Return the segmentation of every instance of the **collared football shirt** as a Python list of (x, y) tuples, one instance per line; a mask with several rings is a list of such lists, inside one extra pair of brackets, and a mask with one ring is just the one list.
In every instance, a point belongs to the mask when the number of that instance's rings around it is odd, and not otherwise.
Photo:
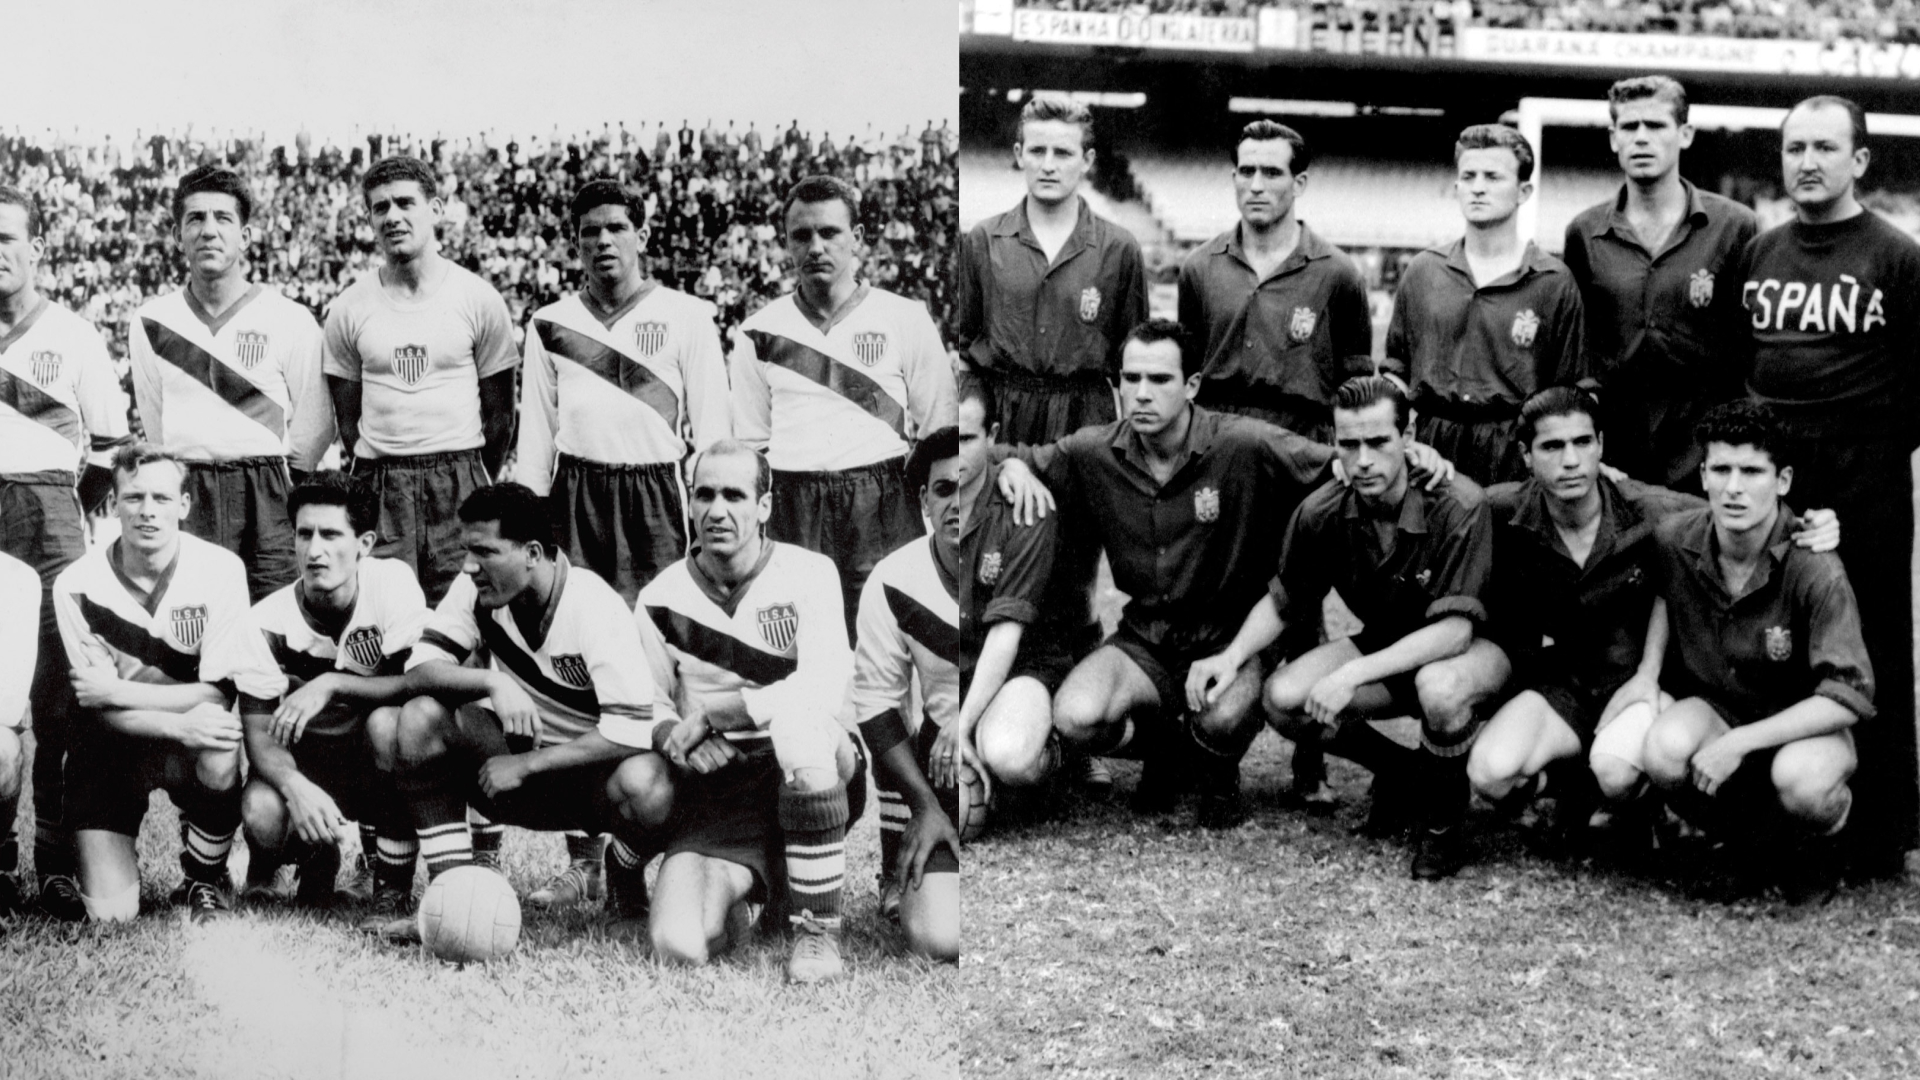
[(945, 730), (957, 720), (960, 703), (959, 653), (961, 631), (956, 583), (935, 556), (932, 537), (916, 539), (882, 559), (864, 585), (859, 606), (852, 692), (855, 721), (863, 724), (890, 711), (902, 718), (908, 732), (917, 731), (922, 718), (910, 710), (910, 687), (917, 673), (926, 717)]
[(1483, 287), (1475, 285), (1461, 238), (1445, 249), (1427, 249), (1414, 257), (1403, 276), (1395, 300), (1386, 343), (1387, 365), (1404, 375), (1415, 403), (1428, 396), (1459, 404), (1500, 404), (1515, 407), (1541, 388), (1574, 384), (1587, 375), (1580, 290), (1565, 265), (1529, 241), (1520, 269)]
[[(982, 484), (968, 513), (960, 538), (958, 591), (961, 633), (959, 654), (962, 685), (969, 685), (988, 629), (997, 622), (1016, 621), (1029, 628), (1022, 634), (1021, 651), (1023, 655), (1035, 646), (1033, 634), (1045, 633), (1072, 634), (1077, 628), (1074, 611), (1048, 609), (1048, 589), (1058, 550), (1059, 515), (1053, 513), (1026, 527), (1015, 522), (1012, 508), (998, 493), (992, 482)], [(1034, 624), (1045, 622), (1045, 630)]]
[(19, 729), (24, 718), (38, 653), (41, 601), (41, 582), (38, 574), (31, 566), (0, 551), (0, 727)]
[(91, 322), (44, 297), (41, 304), (0, 341), (0, 476), (56, 471), (78, 474), (83, 462), (108, 467), (113, 448), (130, 440), (126, 401), (103, 339)]
[(559, 453), (608, 464), (635, 465), (675, 462), (732, 434), (728, 375), (711, 302), (656, 284), (627, 309), (606, 323), (575, 293), (536, 311), (526, 335), (515, 479), (542, 496), (550, 491)]
[(1332, 449), (1254, 418), (1215, 413), (1194, 406), (1185, 455), (1164, 485), (1153, 479), (1140, 440), (1126, 420), (1085, 428), (1049, 446), (1013, 448), (1053, 491), (1062, 514), (1085, 524), (1109, 556), (1116, 587), (1130, 597), (1121, 617), (1124, 629), (1139, 639), (1189, 657), (1216, 651), (1230, 640), (1266, 588), (1277, 558), (1284, 517), (1326, 473)]
[(977, 368), (1048, 376), (1093, 375), (1116, 376), (1125, 334), (1149, 315), (1144, 264), (1138, 241), (1126, 230), (1100, 217), (1081, 199), (1074, 231), (1050, 263), (1032, 229), (1024, 199), (1010, 210), (976, 224), (961, 241), (956, 334), (964, 357)]
[(1730, 594), (1720, 575), (1711, 509), (1703, 508), (1677, 515), (1658, 526), (1660, 589), (1668, 601), (1670, 635), (1662, 682), (1675, 697), (1704, 696), (1729, 711), (1728, 721), (1738, 724), (1764, 720), (1815, 694), (1833, 699), (1864, 720), (1873, 717), (1874, 678), (1861, 630), (1855, 595), (1837, 553), (1811, 553), (1792, 542), (1793, 515), (1782, 504), (1765, 553), (1741, 595)]
[(1332, 394), (1349, 376), (1372, 374), (1372, 327), (1365, 284), (1353, 261), (1302, 223), (1296, 248), (1273, 273), (1259, 279), (1244, 252), (1239, 224), (1189, 253), (1179, 273), (1179, 321), (1192, 332), (1204, 335), (1203, 400), (1260, 402), (1278, 394), (1322, 406), (1330, 424)]
[(53, 601), (63, 643), (72, 667), (109, 667), (121, 679), (172, 684), (226, 681), (231, 675), (217, 659), (225, 653), (227, 637), (244, 631), (251, 606), (244, 564), (235, 553), (182, 532), (175, 561), (161, 574), (151, 593), (144, 593), (124, 576), (113, 560), (121, 541), (95, 546), (58, 576), (54, 582)]
[(288, 457), (293, 468), (312, 471), (336, 435), (333, 407), (322, 376), (322, 337), (310, 311), (271, 288), (257, 284), (215, 318), (184, 288), (141, 305), (129, 320), (128, 335), (135, 399), (147, 439), (191, 461), (214, 462), (254, 457)]

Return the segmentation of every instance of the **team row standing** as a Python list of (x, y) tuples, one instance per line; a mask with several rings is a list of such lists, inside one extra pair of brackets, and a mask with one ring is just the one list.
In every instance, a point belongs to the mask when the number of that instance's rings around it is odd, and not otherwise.
[[(1911, 439), (1895, 419), (1911, 408), (1915, 317), (1899, 303), (1916, 285), (1920, 248), (1860, 205), (1852, 187), (1869, 165), (1863, 114), (1844, 98), (1810, 98), (1786, 115), (1780, 161), (1797, 220), (1761, 236), (1750, 211), (1681, 179), (1679, 154), (1692, 140), (1684, 88), (1661, 76), (1623, 80), (1610, 91), (1611, 141), (1626, 177), (1618, 197), (1582, 213), (1568, 228), (1564, 263), (1519, 237), (1515, 211), (1531, 195), (1532, 147), (1513, 128), (1481, 124), (1462, 131), (1455, 148), (1456, 190), (1466, 227), (1461, 240), (1414, 256), (1396, 297), (1381, 368), (1405, 379), (1416, 437), (1483, 485), (1527, 477), (1520, 406), (1545, 388), (1579, 384), (1600, 395), (1620, 467), (1642, 481), (1701, 491), (1697, 421), (1715, 404), (1746, 397), (1772, 406), (1796, 470), (1796, 503), (1831, 508), (1870, 532), (1843, 552), (1859, 601), (1883, 719), (1867, 727), (1852, 848), (1855, 865), (1872, 874), (1896, 872), (1917, 828), (1910, 647)], [(1073, 192), (1093, 161), (1091, 113), (1072, 104), (1039, 98), (1024, 109), (1017, 152), (1030, 189), (1022, 205), (975, 228), (962, 243), (960, 345), (981, 381), (982, 430), (1008, 442), (1046, 445), (1085, 421), (1111, 421), (1115, 399), (1088, 392), (1088, 377), (1102, 371), (1119, 384), (1123, 409), (1150, 380), (1125, 371), (1122, 342), (1146, 304), (1137, 248), (1123, 232), (1094, 218)], [(1325, 442), (1332, 430), (1334, 393), (1349, 377), (1375, 372), (1363, 284), (1353, 263), (1311, 231), (1294, 209), (1310, 178), (1307, 143), (1289, 127), (1264, 120), (1246, 126), (1231, 148), (1241, 223), (1188, 256), (1180, 274), (1179, 319), (1194, 340), (1170, 375), (1176, 388), (1192, 377), (1200, 404), (1256, 416)], [(1144, 685), (1166, 666), (1165, 700), (1182, 671), (1231, 636), (1238, 611), (1222, 615), (1204, 588), (1181, 612), (1181, 565), (1167, 550), (1201, 542), (1146, 520), (1140, 536), (1116, 537), (1113, 505), (1061, 520), (1044, 619), (1064, 622), (1033, 636), (1080, 646), (1098, 639), (1086, 606), (1093, 550), (1105, 542), (1117, 578), (1149, 639), (1183, 643), (1157, 664), (1121, 663), (1127, 682)], [(1122, 452), (1150, 411), (1164, 424), (1171, 401), (1123, 422), (1099, 468), (1157, 498), (1187, 489), (1181, 476), (1215, 455), (1217, 418), (1197, 422), (1161, 463), (1142, 447)], [(1293, 795), (1310, 804), (1325, 802), (1324, 773), (1311, 739), (1296, 752)], [(1235, 520), (1223, 487), (1202, 483), (1194, 525), (1208, 536)], [(1047, 687), (1057, 723), (1089, 709), (1061, 674)], [(1273, 453), (1283, 473), (1310, 474), (1318, 464), (1300, 445), (1281, 443)], [(1090, 742), (1096, 753), (1127, 742), (1117, 709), (1102, 722), (1113, 734)], [(1443, 755), (1465, 757), (1468, 731), (1441, 738)], [(962, 709), (963, 723), (986, 717), (985, 698)], [(1236, 801), (1222, 772), (1223, 808)], [(1274, 504), (1282, 514), (1304, 488)]]
[[(747, 320), (729, 373), (707, 303), (655, 284), (639, 268), (647, 224), (641, 207), (610, 181), (587, 184), (574, 200), (570, 221), (587, 267), (586, 289), (538, 312), (527, 334), (528, 371), (520, 389), (519, 473), (554, 512), (557, 551), (606, 578), (626, 601), (687, 549), (679, 470), (688, 455), (738, 434), (773, 466), (770, 536), (796, 539), (828, 554), (842, 579), (840, 625), (851, 625), (863, 581), (882, 557), (923, 531), (903, 474), (908, 448), (952, 415), (951, 371), (923, 306), (866, 285), (856, 276), (859, 194), (841, 181), (819, 176), (794, 185), (783, 212), (798, 288)], [(408, 564), (431, 604), (449, 593), (465, 564), (459, 508), (499, 472), (514, 436), (516, 352), (503, 301), (485, 282), (440, 256), (433, 235), (441, 204), (432, 168), (412, 158), (389, 158), (370, 169), (361, 185), (386, 261), (334, 303), (323, 334), (301, 308), (248, 277), (244, 258), (253, 200), (237, 174), (212, 166), (184, 177), (174, 197), (175, 226), (190, 270), (186, 288), (141, 307), (133, 327), (136, 398), (148, 435), (185, 464), (182, 498), (188, 531), (241, 556), (255, 600), (292, 581), (294, 542), (285, 506), (290, 482), (313, 467), (338, 431), (351, 471), (373, 486), (379, 555)], [(0, 242), (7, 254), (5, 309), (13, 315), (1, 359), (10, 395), (1, 413), (9, 550), (35, 561), (46, 585), (84, 549), (80, 500), (96, 506), (111, 480), (105, 457), (128, 439), (124, 411), (98, 333), (32, 291), (38, 244), (32, 198), (11, 190), (0, 195)], [(57, 639), (42, 625), (35, 685), (37, 840), (43, 904), (68, 918), (83, 914), (61, 813), (59, 762), (77, 711)], [(188, 607), (170, 638), (175, 646), (205, 631)]]

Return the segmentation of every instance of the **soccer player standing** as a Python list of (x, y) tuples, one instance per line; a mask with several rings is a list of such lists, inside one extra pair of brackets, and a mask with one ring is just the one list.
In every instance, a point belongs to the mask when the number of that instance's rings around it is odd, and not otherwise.
[(438, 602), (462, 569), (458, 506), (497, 473), (510, 443), (514, 419), (514, 367), (519, 363), (505, 302), (490, 284), (441, 255), (434, 230), (443, 209), (432, 166), (414, 158), (390, 157), (375, 163), (360, 180), (385, 263), (344, 290), (328, 311), (324, 336), (324, 368), (342, 440), (354, 462), (352, 472), (374, 484), (381, 509), (375, 556), (401, 559), (414, 569), (430, 604)]
[(0, 919), (10, 916), (22, 907), (24, 896), (18, 876), (18, 842), (13, 824), (26, 766), (20, 735), (27, 713), (32, 675), (37, 661), (42, 585), (32, 567), (0, 551), (0, 821), (7, 823), (0, 835)]
[(1903, 853), (1920, 844), (1920, 807), (1913, 725), (1911, 563), (1914, 529), (1911, 455), (1916, 443), (1914, 362), (1920, 333), (1920, 245), (1861, 205), (1854, 189), (1870, 162), (1864, 113), (1847, 99), (1821, 96), (1805, 100), (1789, 111), (1780, 129), (1783, 179), (1796, 219), (1762, 234), (1747, 246), (1742, 298), (1748, 314), (1753, 353), (1746, 386), (1752, 399), (1770, 405), (1786, 439), (1798, 501), (1834, 508), (1853, 538), (1840, 554), (1859, 601), (1859, 616), (1877, 680), (1877, 722), (1859, 729), (1860, 763), (1851, 855), (1856, 871), (1879, 877), (1901, 873)]
[(1744, 352), (1745, 314), (1738, 288), (1739, 264), (1745, 244), (1758, 232), (1754, 212), (1727, 198), (1700, 190), (1679, 175), (1680, 155), (1693, 141), (1685, 89), (1669, 76), (1657, 75), (1621, 80), (1609, 88), (1610, 142), (1625, 178), (1616, 197), (1585, 210), (1568, 225), (1562, 257), (1582, 292), (1589, 372), (1604, 388), (1611, 434), (1608, 463), (1639, 479), (1678, 490), (1699, 490), (1698, 455), (1692, 428), (1708, 407), (1739, 395), (1742, 373), (1733, 359)]
[(1311, 159), (1305, 139), (1291, 127), (1261, 119), (1242, 128), (1234, 147), (1234, 186), (1241, 219), (1236, 226), (1195, 249), (1182, 264), (1179, 280), (1179, 321), (1196, 334), (1205, 334), (1200, 406), (1258, 416), (1319, 441), (1330, 439), (1332, 392), (1350, 376), (1372, 373), (1372, 329), (1365, 284), (1353, 260), (1315, 234), (1297, 215), (1296, 200), (1306, 190)]
[(803, 179), (790, 190), (783, 211), (786, 245), (798, 279), (795, 291), (766, 305), (743, 322), (731, 363), (735, 433), (748, 444), (765, 451), (779, 492), (767, 524), (769, 537), (827, 555), (839, 570), (844, 599), (843, 627), (855, 620), (860, 589), (878, 560), (924, 531), (915, 496), (906, 489), (903, 464), (913, 441), (954, 421), (954, 375), (932, 320), (922, 303), (873, 287), (856, 276), (860, 194), (848, 184), (827, 175)]
[(63, 768), (75, 704), (51, 593), (56, 577), (87, 550), (82, 505), (97, 506), (111, 492), (112, 472), (107, 466), (114, 448), (129, 441), (126, 402), (100, 333), (89, 322), (38, 292), (35, 282), (45, 243), (33, 197), (13, 187), (0, 187), (0, 549), (33, 567), (41, 575), (40, 634), (30, 696), (36, 748), (32, 771), (36, 822), (35, 861), (43, 910), (70, 921), (86, 917), (75, 882), (71, 832), (64, 822)]
[(146, 439), (173, 452), (188, 464), (189, 532), (240, 555), (248, 567), (250, 592), (256, 602), (297, 576), (286, 502), (292, 470), (311, 472), (334, 437), (334, 418), (321, 370), (321, 333), (310, 312), (272, 288), (248, 279), (253, 197), (243, 177), (226, 167), (211, 164), (189, 172), (176, 187), (172, 200), (175, 234), (189, 270), (184, 288), (142, 304), (130, 319), (128, 333), (135, 397)]
[(1461, 472), (1482, 484), (1522, 478), (1526, 474), (1514, 433), (1519, 404), (1540, 388), (1574, 383), (1586, 374), (1579, 289), (1565, 265), (1518, 235), (1517, 209), (1532, 193), (1533, 150), (1522, 134), (1504, 125), (1474, 125), (1462, 131), (1455, 145), (1455, 193), (1466, 223), (1465, 235), (1445, 249), (1429, 249), (1416, 255), (1401, 278), (1386, 343), (1387, 366), (1402, 375), (1411, 392), (1418, 438), (1452, 461)]

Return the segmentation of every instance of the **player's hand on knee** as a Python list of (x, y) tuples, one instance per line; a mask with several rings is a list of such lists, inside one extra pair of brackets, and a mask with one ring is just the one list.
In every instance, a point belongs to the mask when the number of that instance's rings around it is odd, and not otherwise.
[(77, 703), (83, 708), (96, 709), (108, 709), (118, 707), (117, 694), (121, 681), (111, 667), (80, 665), (72, 668), (70, 679)]
[(673, 763), (683, 768), (689, 768), (689, 754), (706, 740), (710, 732), (710, 726), (704, 714), (690, 711), (689, 715), (672, 722), (665, 741), (659, 750)]
[(915, 890), (921, 886), (926, 861), (938, 847), (944, 844), (957, 855), (960, 849), (960, 841), (957, 831), (944, 811), (937, 804), (915, 809), (902, 834), (900, 851), (893, 871), (896, 877)]
[(953, 789), (959, 786), (959, 765), (964, 762), (971, 765), (978, 771), (983, 771), (970, 740), (962, 739), (952, 726), (941, 729), (930, 751), (929, 760), (928, 781), (932, 786), (942, 789)]
[(1723, 737), (1709, 742), (1696, 751), (1690, 760), (1689, 775), (1696, 788), (1706, 795), (1713, 796), (1720, 787), (1739, 767), (1744, 757), (1744, 752)]
[(491, 799), (520, 788), (531, 771), (526, 755), (502, 754), (488, 758), (481, 766), (478, 782), (484, 793)]
[(1018, 459), (1011, 458), (1002, 463), (997, 475), (996, 487), (1000, 495), (1013, 506), (1016, 525), (1033, 526), (1054, 510), (1055, 502), (1051, 493), (1023, 462)]
[(201, 703), (181, 714), (176, 725), (176, 739), (187, 748), (198, 751), (227, 751), (236, 749), (241, 742), (243, 730), (240, 720), (228, 709), (209, 703)]
[(716, 733), (712, 734), (685, 755), (685, 766), (693, 771), (704, 774), (718, 771), (740, 758), (741, 754), (725, 737)]
[(314, 845), (337, 843), (347, 828), (347, 821), (332, 797), (316, 785), (302, 778), (301, 782), (291, 785), (284, 795), (291, 826), (301, 840)]
[(1793, 536), (1796, 546), (1815, 552), (1830, 552), (1840, 547), (1841, 529), (1839, 516), (1831, 509), (1822, 508), (1809, 510), (1795, 519)]
[(1406, 455), (1411, 480), (1421, 486), (1423, 490), (1431, 491), (1449, 484), (1455, 475), (1454, 465), (1431, 446), (1415, 441), (1409, 441), (1406, 446)]
[(1224, 651), (1193, 663), (1189, 668), (1186, 681), (1187, 706), (1192, 712), (1200, 712), (1215, 703), (1236, 676), (1241, 665), (1233, 656)]
[(1358, 687), (1339, 669), (1319, 679), (1309, 691), (1304, 704), (1308, 714), (1313, 720), (1331, 731), (1337, 730), (1343, 713), (1349, 707)]
[(494, 675), (489, 684), (490, 705), (506, 734), (532, 738), (538, 735), (539, 728), (538, 711), (531, 698), (520, 685), (504, 675)]
[(270, 729), (271, 736), (283, 746), (291, 746), (301, 738), (307, 725), (330, 704), (336, 684), (334, 676), (326, 672), (309, 681), (286, 696), (275, 711)]
[(1660, 710), (1660, 690), (1657, 679), (1643, 672), (1638, 672), (1612, 694), (1596, 725), (1596, 732), (1603, 730), (1623, 712), (1634, 705), (1644, 703), (1656, 716)]

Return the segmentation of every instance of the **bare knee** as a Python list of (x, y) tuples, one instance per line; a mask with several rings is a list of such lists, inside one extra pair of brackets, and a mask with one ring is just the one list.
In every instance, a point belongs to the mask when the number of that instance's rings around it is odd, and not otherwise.
[(1852, 798), (1848, 783), (1854, 768), (1854, 759), (1850, 751), (1821, 752), (1805, 744), (1784, 747), (1774, 760), (1771, 778), (1783, 810), (1789, 815), (1803, 823), (1824, 829), (1838, 825), (1851, 807)]
[(1303, 677), (1296, 667), (1289, 665), (1278, 669), (1264, 684), (1262, 698), (1269, 721), (1279, 730), (1286, 734), (1286, 727), (1302, 717), (1307, 696), (1311, 689), (1311, 681)]
[(391, 772), (396, 768), (398, 757), (398, 735), (401, 713), (400, 707), (385, 706), (372, 710), (368, 715), (366, 723), (367, 736), (378, 768), (385, 772)]
[(667, 918), (656, 916), (649, 929), (654, 957), (662, 963), (685, 966), (703, 966), (711, 960), (708, 937), (697, 919)]
[(608, 780), (609, 797), (624, 820), (643, 829), (654, 829), (664, 825), (671, 813), (673, 798), (670, 774), (664, 759), (658, 754), (645, 753), (626, 758)]
[(1463, 730), (1471, 723), (1477, 696), (1472, 681), (1455, 665), (1442, 662), (1425, 665), (1414, 673), (1414, 686), (1427, 726), (1435, 731), (1453, 733)]
[(1644, 743), (1643, 762), (1646, 776), (1657, 785), (1671, 787), (1686, 782), (1690, 772), (1692, 756), (1699, 747), (1699, 739), (1686, 725), (1670, 722), (1668, 714), (1656, 720), (1648, 732)]
[(1631, 763), (1612, 754), (1602, 753), (1589, 756), (1588, 764), (1601, 793), (1607, 800), (1618, 801), (1626, 799), (1633, 795), (1643, 780), (1643, 772)]
[(1108, 721), (1106, 701), (1102, 695), (1076, 688), (1063, 688), (1054, 698), (1052, 706), (1052, 723), (1065, 739), (1072, 742), (1083, 742), (1095, 738)]
[(1495, 740), (1489, 740), (1483, 736), (1470, 751), (1467, 764), (1468, 779), (1474, 791), (1485, 798), (1497, 800), (1507, 796), (1520, 778), (1525, 765), (1524, 757), (1513, 748)]
[(237, 749), (201, 752), (195, 760), (195, 774), (199, 782), (210, 791), (230, 791), (238, 785), (240, 780), (239, 753)]
[(242, 794), (242, 818), (247, 838), (251, 845), (271, 850), (278, 850), (285, 843), (286, 813), (284, 801), (273, 785), (255, 778), (244, 787)]
[(439, 756), (444, 750), (452, 719), (452, 712), (437, 699), (425, 695), (408, 700), (400, 709), (395, 741), (397, 760), (404, 764), (417, 764)]

